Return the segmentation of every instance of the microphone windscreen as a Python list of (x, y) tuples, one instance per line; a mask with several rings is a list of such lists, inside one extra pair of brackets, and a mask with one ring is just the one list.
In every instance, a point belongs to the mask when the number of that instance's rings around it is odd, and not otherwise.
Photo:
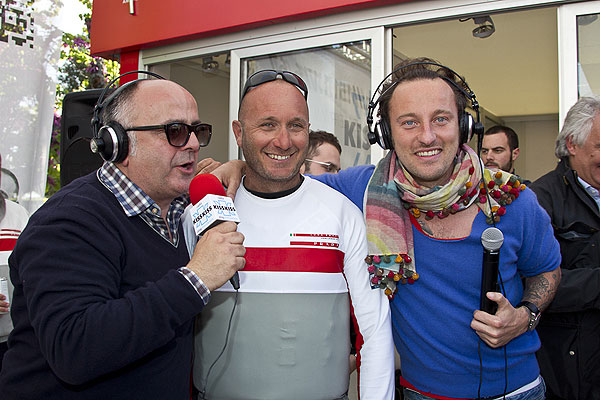
[(481, 237), (481, 241), (484, 248), (488, 251), (496, 251), (500, 249), (503, 243), (504, 238), (501, 230), (495, 227), (490, 227), (485, 229)]
[(219, 196), (226, 196), (226, 192), (223, 186), (217, 177), (211, 174), (205, 173), (197, 175), (193, 178), (190, 184), (189, 191), (190, 196), (190, 200), (192, 204), (196, 204), (208, 194), (218, 195)]

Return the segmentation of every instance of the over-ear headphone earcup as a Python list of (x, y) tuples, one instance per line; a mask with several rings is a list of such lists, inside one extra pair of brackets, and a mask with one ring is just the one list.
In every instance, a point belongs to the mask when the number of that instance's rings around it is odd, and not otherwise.
[(367, 117), (368, 139), (369, 143), (372, 145), (376, 143), (380, 145), (384, 149), (392, 149), (392, 143), (389, 126), (385, 120), (385, 118), (377, 117), (376, 121), (374, 121), (373, 116), (375, 114), (377, 105), (379, 101), (379, 98), (376, 103), (372, 101), (369, 103)]
[(472, 136), (473, 132), (474, 120), (471, 114), (465, 111), (463, 111), (461, 115), (459, 120), (459, 124), (460, 144), (464, 144), (469, 142)]
[(92, 151), (97, 152), (105, 161), (116, 162), (120, 162), (124, 160), (128, 153), (129, 142), (127, 133), (119, 123), (113, 122), (101, 127), (98, 132), (97, 137), (93, 139), (91, 146), (92, 146)]
[(383, 149), (392, 149), (392, 145), (391, 130), (389, 126), (389, 125), (385, 119), (382, 119), (378, 122), (377, 126), (381, 140), (380, 139), (380, 144)]

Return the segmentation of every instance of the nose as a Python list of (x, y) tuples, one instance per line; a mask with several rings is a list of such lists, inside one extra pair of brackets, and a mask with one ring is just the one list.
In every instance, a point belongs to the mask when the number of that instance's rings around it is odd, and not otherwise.
[(435, 142), (437, 136), (434, 131), (431, 125), (432, 124), (423, 124), (422, 127), (421, 131), (419, 133), (418, 140), (424, 145), (430, 145)]
[(182, 150), (189, 150), (198, 151), (200, 146), (197, 138), (195, 133), (192, 132), (185, 146), (182, 147)]
[(273, 143), (275, 146), (284, 150), (289, 149), (291, 146), (291, 139), (290, 134), (286, 128), (282, 127), (277, 133), (273, 141)]

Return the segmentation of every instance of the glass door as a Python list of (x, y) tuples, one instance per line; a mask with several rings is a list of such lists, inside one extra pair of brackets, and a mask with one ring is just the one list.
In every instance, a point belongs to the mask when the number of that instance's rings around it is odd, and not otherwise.
[(561, 126), (568, 110), (580, 97), (595, 94), (600, 95), (600, 1), (589, 1), (561, 6), (558, 13), (559, 25), (559, 55), (560, 121)]

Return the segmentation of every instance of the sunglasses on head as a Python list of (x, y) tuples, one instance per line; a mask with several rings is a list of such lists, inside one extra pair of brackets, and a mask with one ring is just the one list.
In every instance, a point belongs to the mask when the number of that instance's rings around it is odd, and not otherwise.
[(161, 125), (141, 126), (128, 128), (124, 131), (143, 131), (162, 130), (165, 132), (169, 145), (176, 147), (184, 147), (188, 142), (192, 132), (196, 135), (200, 147), (204, 147), (209, 144), (212, 132), (212, 126), (209, 124), (202, 123), (191, 125), (178, 122), (174, 122)]
[(273, 81), (280, 78), (287, 82), (296, 86), (301, 91), (304, 96), (305, 100), (307, 100), (308, 90), (306, 83), (296, 74), (288, 71), (272, 70), (262, 70), (255, 73), (248, 78), (244, 86), (240, 101), (242, 100), (249, 90), (262, 84)]

